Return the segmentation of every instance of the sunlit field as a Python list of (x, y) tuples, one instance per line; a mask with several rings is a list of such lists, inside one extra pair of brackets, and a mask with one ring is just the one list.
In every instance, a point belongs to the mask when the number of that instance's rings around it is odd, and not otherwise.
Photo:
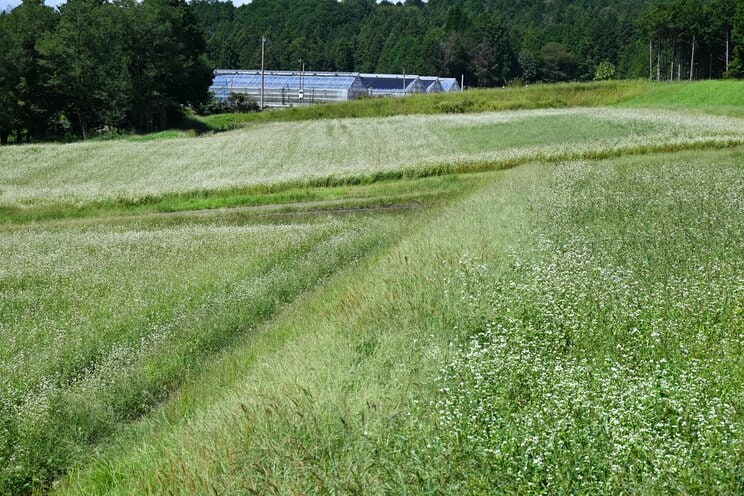
[(3, 231), (0, 246), (3, 256), (0, 265), (0, 312), (4, 346), (0, 352), (0, 397), (3, 406), (0, 456), (4, 461), (0, 475), (7, 491), (15, 481), (49, 478), (85, 444), (114, 432), (116, 425), (144, 414), (198, 368), (198, 360), (225, 347), (239, 337), (248, 338), (257, 326), (283, 303), (312, 288), (317, 282), (379, 246), (391, 229), (388, 219), (330, 217), (296, 223), (254, 224), (211, 219), (197, 223), (125, 225), (116, 227), (94, 226), (29, 227)]
[(464, 115), (406, 116), (372, 119), (348, 119), (255, 125), (239, 131), (204, 137), (145, 142), (116, 141), (0, 148), (0, 207), (26, 207), (57, 203), (79, 205), (92, 201), (121, 200), (136, 202), (167, 194), (286, 183), (299, 184), (330, 178), (354, 178), (407, 171), (414, 175), (493, 167), (538, 159), (576, 158), (642, 150), (686, 148), (713, 143), (744, 142), (744, 120), (652, 110), (593, 109), (555, 109)]
[[(686, 154), (527, 166), (500, 173), (481, 191), (443, 211), (436, 212), (384, 256), (344, 276), (268, 325), (265, 333), (295, 336), (282, 345), (243, 362), (252, 345), (242, 346), (163, 409), (96, 456), (96, 462), (73, 473), (60, 488), (62, 493), (265, 493), (272, 494), (390, 492), (479, 494), (497, 488), (516, 493), (736, 493), (740, 489), (744, 426), (742, 415), (744, 272), (742, 151)], [(217, 392), (209, 385), (224, 379), (229, 386)]]
[(0, 421), (0, 494), (485, 494), (496, 492), (523, 494), (738, 494), (744, 489), (744, 119), (657, 109), (571, 108), (464, 114), (254, 123), (243, 129), (195, 138), (17, 146), (0, 149)]

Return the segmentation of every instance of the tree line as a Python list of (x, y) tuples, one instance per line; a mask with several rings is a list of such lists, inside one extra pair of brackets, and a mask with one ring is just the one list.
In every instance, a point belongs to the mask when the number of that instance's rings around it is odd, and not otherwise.
[(4, 145), (11, 136), (18, 142), (36, 139), (51, 139), (73, 134), (85, 138), (94, 131), (129, 129), (144, 131), (165, 128), (182, 105), (204, 102), (211, 79), (211, 69), (205, 56), (206, 42), (203, 30), (190, 5), (182, 0), (117, 0), (113, 3), (102, 0), (70, 0), (57, 9), (45, 6), (41, 0), (24, 0), (21, 5), (0, 15), (0, 139)]
[(396, 2), (368, 0), (256, 0), (236, 8), (229, 0), (71, 0), (56, 9), (44, 5), (42, 0), (24, 0), (22, 5), (0, 16), (0, 142), (53, 138), (68, 134), (83, 136), (109, 129), (155, 130), (165, 128), (184, 106), (201, 106), (207, 101), (212, 68), (258, 68), (261, 60), (260, 37), (267, 37), (266, 68), (288, 70), (299, 69), (302, 60), (308, 70), (398, 73), (463, 77), (467, 87), (486, 87), (535, 82), (647, 77), (656, 80), (686, 80), (742, 76), (744, 72), (744, 0), (411, 0)]
[[(258, 68), (261, 58), (258, 40), (263, 34), (269, 38), (266, 59), (267, 66), (274, 69), (297, 69), (301, 58), (310, 69), (323, 70), (428, 74), (464, 77), (468, 86), (501, 86), (515, 80), (523, 82), (581, 80), (606, 77), (636, 78), (663, 73), (674, 64), (675, 78), (717, 78), (742, 74), (744, 0), (550, 0), (443, 0), (392, 2), (367, 0), (258, 0), (239, 7), (222, 0), (195, 0), (192, 5), (207, 34), (207, 54), (212, 66), (223, 68)], [(649, 42), (654, 66), (649, 70)]]
[(669, 0), (651, 6), (645, 10), (639, 22), (641, 34), (648, 40), (648, 71), (649, 79), (670, 80), (717, 78), (724, 76), (740, 77), (744, 69), (744, 2), (732, 0)]

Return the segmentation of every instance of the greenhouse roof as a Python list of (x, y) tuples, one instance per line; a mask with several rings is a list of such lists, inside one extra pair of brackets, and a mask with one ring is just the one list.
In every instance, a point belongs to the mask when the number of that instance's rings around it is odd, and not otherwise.
[(414, 75), (380, 74), (360, 74), (364, 86), (374, 91), (397, 92), (410, 92), (415, 88), (420, 80), (418, 76)]
[(424, 82), (424, 85), (428, 88), (430, 84), (435, 81), (439, 82), (442, 88), (442, 91), (447, 92), (458, 91), (460, 90), (460, 86), (455, 78), (449, 78), (427, 77), (423, 77), (419, 78)]
[[(303, 72), (277, 71), (266, 71), (264, 78), (264, 88), (269, 89), (294, 88), (303, 87), (307, 89), (330, 90), (335, 89), (342, 90), (351, 88), (359, 77), (358, 73)], [(261, 83), (261, 71), (255, 71), (235, 70), (231, 71), (223, 70), (216, 70), (212, 86), (213, 90), (219, 88), (237, 88), (260, 87)]]

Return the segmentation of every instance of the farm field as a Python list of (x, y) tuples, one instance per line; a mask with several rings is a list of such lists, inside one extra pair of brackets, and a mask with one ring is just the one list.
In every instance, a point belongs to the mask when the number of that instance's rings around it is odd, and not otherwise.
[(298, 186), (367, 180), (381, 177), (420, 176), (502, 167), (539, 159), (548, 160), (602, 156), (626, 152), (673, 149), (744, 142), (744, 127), (741, 119), (649, 110), (600, 108), (596, 109), (554, 109), (460, 115), (404, 116), (376, 119), (348, 119), (291, 123), (271, 123), (203, 138), (188, 138), (145, 142), (107, 141), (61, 145), (36, 145), (0, 149), (0, 208), (9, 209), (72, 205), (80, 206), (92, 202), (146, 202), (165, 195), (256, 186)]
[(744, 491), (744, 207), (744, 122), (725, 108), (713, 115), (673, 110), (600, 107), (249, 124), (245, 129), (196, 138), (17, 146), (0, 150), (0, 494), (293, 494), (338, 493), (484, 494), (495, 488), (511, 494), (658, 493), (734, 494)]

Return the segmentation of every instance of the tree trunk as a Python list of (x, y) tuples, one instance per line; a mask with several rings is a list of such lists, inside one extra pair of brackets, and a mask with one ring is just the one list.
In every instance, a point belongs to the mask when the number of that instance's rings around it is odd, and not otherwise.
[(692, 41), (691, 60), (690, 65), (690, 69), (689, 82), (693, 81), (693, 73), (695, 56), (696, 40), (695, 35), (693, 35)]
[(661, 42), (657, 47), (657, 75), (656, 73), (657, 82), (660, 82), (661, 74)]
[(709, 78), (707, 79), (711, 80), (712, 78), (712, 72), (713, 60), (713, 56), (712, 51), (709, 51)]
[(81, 129), (82, 135), (83, 135), (83, 139), (86, 140), (87, 138), (87, 132), (85, 123), (82, 115), (79, 111), (78, 114), (78, 118)]
[(672, 44), (672, 49), (670, 67), (670, 76), (669, 80), (673, 82), (674, 70), (675, 50), (675, 44)]
[(725, 62), (726, 72), (730, 71), (729, 70), (729, 63), (730, 51), (729, 42), (730, 34), (728, 30), (726, 31), (725, 50)]
[(652, 38), (650, 38), (649, 41), (649, 81), (653, 81), (653, 47)]
[(9, 135), (8, 131), (4, 130), (2, 131), (0, 131), (0, 145), (7, 145), (8, 141), (8, 137)]

